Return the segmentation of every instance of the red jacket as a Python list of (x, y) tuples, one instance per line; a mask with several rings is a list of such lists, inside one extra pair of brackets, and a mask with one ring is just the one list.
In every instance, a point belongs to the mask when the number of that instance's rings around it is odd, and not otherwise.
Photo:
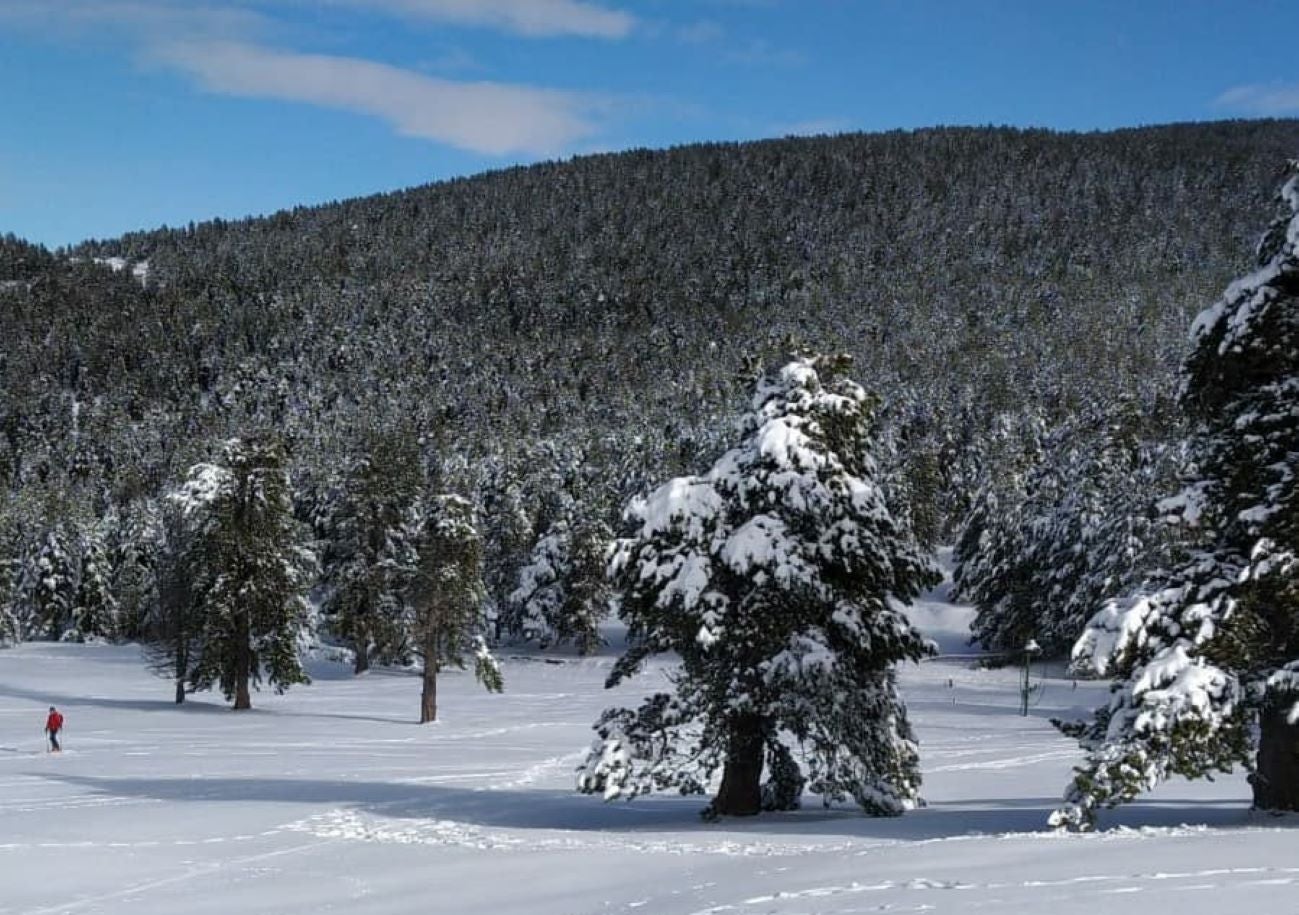
[(47, 718), (46, 732), (56, 733), (62, 728), (64, 721), (63, 715), (56, 711), (52, 711)]

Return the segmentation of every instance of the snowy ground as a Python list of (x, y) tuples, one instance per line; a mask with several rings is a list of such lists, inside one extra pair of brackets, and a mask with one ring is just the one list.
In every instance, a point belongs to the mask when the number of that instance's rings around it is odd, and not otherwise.
[[(709, 825), (699, 820), (702, 799), (658, 797), (611, 805), (572, 793), (572, 770), (591, 738), (590, 724), (613, 697), (600, 687), (613, 657), (506, 660), (506, 694), (490, 697), (462, 673), (444, 677), (440, 724), (417, 726), (419, 680), (408, 674), (378, 672), (356, 680), (337, 667), (317, 666), (315, 684), (284, 695), (256, 694), (254, 712), (233, 714), (208, 695), (178, 708), (169, 703), (170, 686), (147, 675), (133, 647), (28, 645), (0, 653), (0, 913), (398, 913), (778, 915), (880, 912), (1117, 913), (1299, 913), (1299, 821), (1251, 815), (1244, 778), (1167, 786), (1148, 801), (1105, 817), (1097, 835), (1059, 837), (1044, 827), (1078, 753), (1047, 719), (1096, 702), (1104, 687), (1049, 678), (1029, 718), (1017, 715), (1016, 672), (974, 670), (966, 660), (939, 659), (905, 671), (904, 690), (922, 745), (928, 808), (888, 821), (822, 808)], [(935, 597), (915, 609), (915, 620), (949, 652), (962, 651), (967, 612)], [(60, 705), (68, 718), (64, 755), (45, 755), (40, 731), (50, 703)], [(662, 677), (659, 667), (634, 682), (628, 701)]]

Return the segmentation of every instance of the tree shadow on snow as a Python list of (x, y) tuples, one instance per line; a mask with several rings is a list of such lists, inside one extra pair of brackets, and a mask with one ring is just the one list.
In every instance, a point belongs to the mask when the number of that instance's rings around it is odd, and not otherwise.
[[(37, 690), (0, 683), (0, 699), (8, 698), (32, 702), (38, 712), (43, 713), (47, 706), (54, 705), (66, 711), (82, 707), (154, 712), (170, 711), (184, 714), (231, 713), (231, 704), (221, 699), (217, 693), (204, 694), (210, 698), (196, 698), (190, 693), (183, 704), (174, 703), (174, 698), (138, 699)], [(367, 721), (388, 724), (418, 724), (418, 719), (414, 714), (404, 717), (389, 717), (359, 713), (333, 712), (318, 712), (302, 708), (280, 708), (255, 705), (253, 709), (239, 712), (239, 716), (252, 717), (263, 715), (310, 718), (324, 718)], [(162, 683), (160, 694), (175, 689), (171, 683)]]
[[(92, 777), (40, 772), (32, 775), (76, 786), (99, 795), (179, 802), (259, 802), (353, 809), (393, 819), (412, 818), (448, 821), (488, 828), (637, 833), (678, 832), (702, 839), (714, 833), (745, 834), (768, 841), (782, 837), (809, 839), (830, 836), (906, 842), (1031, 833), (1050, 833), (1046, 819), (1059, 802), (1053, 798), (984, 799), (939, 803), (896, 818), (870, 818), (848, 808), (815, 808), (707, 823), (697, 816), (706, 802), (700, 797), (654, 796), (631, 803), (609, 802), (551, 789), (470, 789), (454, 786), (371, 781), (274, 778), (196, 778), (192, 779)], [(1262, 826), (1291, 828), (1299, 826), (1299, 818), (1262, 818), (1240, 802), (1176, 800), (1139, 802), (1102, 814), (1102, 829), (1173, 828), (1187, 824), (1222, 829)]]
[(392, 818), (446, 819), (483, 827), (566, 830), (687, 829), (699, 827), (704, 799), (671, 797), (643, 799), (635, 804), (606, 804), (597, 799), (551, 789), (471, 789), (453, 786), (374, 781), (273, 778), (242, 778), (146, 779), (80, 776), (42, 772), (31, 775), (75, 786), (104, 796), (212, 803), (231, 802), (262, 802), (350, 808)]
[(362, 721), (385, 724), (407, 725), (426, 727), (426, 725), (421, 725), (416, 714), (404, 716), (387, 716), (358, 713), (334, 712), (319, 712), (301, 708), (285, 709), (274, 708), (260, 710), (269, 715), (296, 718), (314, 718)]
[[(117, 698), (106, 696), (64, 693), (45, 690), (37, 691), (0, 682), (0, 698), (10, 698), (31, 701), (42, 709), (52, 704), (66, 710), (82, 707), (92, 707), (127, 710), (156, 711), (170, 710), (187, 713), (217, 712), (227, 710), (229, 705), (188, 698), (184, 704), (176, 704), (172, 698), (144, 699)], [(165, 693), (175, 688), (163, 682), (159, 692)]]

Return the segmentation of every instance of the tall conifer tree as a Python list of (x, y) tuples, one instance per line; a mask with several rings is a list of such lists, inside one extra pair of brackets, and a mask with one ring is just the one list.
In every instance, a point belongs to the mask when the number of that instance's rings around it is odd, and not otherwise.
[(626, 513), (630, 535), (616, 546), (611, 570), (632, 646), (617, 663), (606, 685), (612, 687), (631, 676), (653, 655), (675, 651), (682, 661), (673, 692), (653, 695), (637, 709), (609, 708), (596, 726), (600, 735), (579, 775), (579, 791), (628, 798), (662, 787), (704, 794), (718, 769), (723, 773), (710, 813), (741, 815), (797, 806), (805, 783), (828, 801), (850, 797), (871, 814), (895, 815), (916, 803), (920, 780), (917, 749), (894, 680), (894, 666), (902, 660), (917, 660), (933, 650), (904, 616), (905, 604), (939, 579), (935, 567), (888, 511), (872, 452), (872, 400), (847, 374), (847, 359), (836, 357), (798, 358), (762, 380), (742, 421), (740, 440), (703, 475), (675, 478), (630, 505)]
[(305, 533), (293, 518), (289, 480), (281, 447), (269, 438), (233, 439), (224, 444), (218, 461), (193, 466), (184, 485), (174, 495), (191, 525), (185, 564), (193, 578), (191, 585), (201, 614), (200, 656), (190, 671), (191, 687), (204, 690), (218, 683), (227, 699), (233, 698), (235, 710), (251, 708), (250, 688), (259, 684), (263, 676), (278, 692), (308, 680), (297, 655), (298, 639), (307, 621), (306, 593), (310, 585), (313, 557), (306, 544)]
[(447, 664), (464, 668), (467, 655), (472, 655), (476, 677), (489, 692), (500, 692), (504, 686), (498, 665), (487, 648), (484, 635), (488, 624), (484, 610), (486, 591), (482, 575), (482, 542), (475, 523), (473, 505), (457, 495), (443, 495), (432, 500), (418, 534), (419, 563), (407, 594), (411, 646), (423, 661), (423, 680), (420, 723), (435, 721), (437, 717), (437, 674)]

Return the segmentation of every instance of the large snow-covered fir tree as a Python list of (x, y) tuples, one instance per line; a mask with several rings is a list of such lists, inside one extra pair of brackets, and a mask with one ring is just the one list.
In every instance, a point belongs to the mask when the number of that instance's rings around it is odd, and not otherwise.
[(476, 526), (472, 504), (457, 495), (443, 495), (431, 500), (418, 531), (418, 563), (406, 595), (407, 626), (412, 647), (423, 663), (420, 724), (437, 720), (437, 673), (447, 664), (464, 668), (466, 655), (473, 654), (475, 676), (489, 692), (500, 692), (504, 686), (500, 670), (486, 643), (485, 587), (482, 575), (482, 542)]
[(278, 692), (308, 680), (297, 655), (298, 641), (307, 619), (307, 597), (314, 560), (304, 533), (293, 517), (290, 486), (282, 448), (270, 438), (237, 439), (226, 441), (216, 462), (195, 465), (173, 497), (189, 523), (184, 561), (199, 613), (201, 651), (188, 672), (193, 689), (205, 689), (218, 684), (237, 710), (251, 708), (250, 686), (258, 686), (263, 676)]
[(1075, 659), (1100, 674), (1116, 676), (1112, 699), (1088, 722), (1064, 726), (1089, 752), (1066, 793), (1067, 804), (1052, 819), (1058, 825), (1087, 829), (1099, 808), (1127, 801), (1170, 776), (1203, 777), (1241, 765), (1250, 768), (1255, 807), (1299, 811), (1299, 494), (1299, 190), (1299, 166), (1280, 192), (1286, 210), (1266, 234), (1259, 248), (1258, 269), (1231, 284), (1222, 299), (1199, 315), (1192, 328), (1193, 349), (1184, 369), (1183, 407), (1195, 425), (1190, 442), (1196, 475), (1162, 507), (1186, 528), (1187, 546), (1183, 560), (1133, 596), (1111, 602), (1094, 618), (1075, 648)]
[(905, 605), (939, 577), (935, 567), (891, 516), (880, 488), (872, 448), (873, 399), (847, 376), (848, 360), (842, 357), (798, 358), (761, 380), (740, 426), (740, 441), (702, 475), (675, 478), (628, 505), (630, 536), (618, 542), (610, 566), (631, 646), (608, 678), (610, 688), (632, 676), (651, 655), (676, 651), (682, 661), (673, 692), (652, 695), (637, 709), (609, 708), (596, 725), (599, 736), (578, 775), (579, 791), (626, 799), (663, 787), (704, 794), (719, 768), (723, 776), (709, 813), (736, 815), (796, 807), (805, 785), (829, 802), (850, 797), (871, 814), (896, 815), (916, 803), (920, 781), (917, 750), (893, 677), (897, 662), (920, 659), (933, 649), (904, 616)]

